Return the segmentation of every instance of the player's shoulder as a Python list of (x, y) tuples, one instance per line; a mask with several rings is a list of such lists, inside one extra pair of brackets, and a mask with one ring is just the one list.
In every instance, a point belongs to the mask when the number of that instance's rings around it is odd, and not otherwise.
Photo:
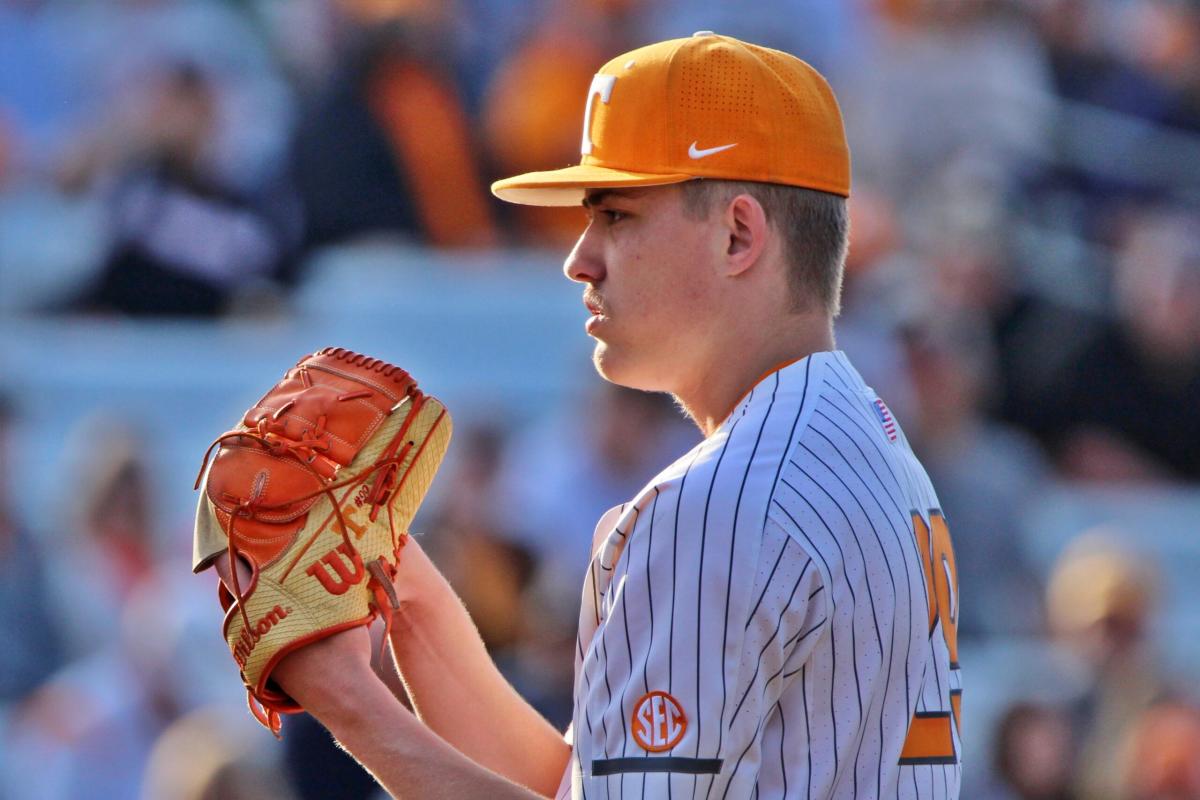
[(861, 469), (904, 470), (913, 454), (899, 422), (886, 402), (866, 382), (843, 353), (829, 353), (819, 380), (814, 380), (803, 426), (792, 440), (793, 450), (788, 460), (789, 465), (809, 472), (816, 470), (828, 473), (855, 473)]
[(770, 497), (791, 466), (808, 462), (811, 458), (805, 446), (836, 425), (863, 439), (886, 435), (885, 423), (873, 415), (871, 401), (873, 394), (843, 353), (822, 351), (784, 366), (760, 379), (717, 430), (652, 478), (624, 509), (625, 514), (644, 512), (650, 505), (697, 512), (710, 518), (719, 507), (737, 515), (740, 525), (747, 514), (764, 522)]
[(707, 530), (744, 530), (765, 525), (769, 502), (790, 461), (796, 460), (797, 445), (803, 438), (822, 397), (830, 391), (831, 380), (838, 380), (835, 370), (842, 367), (857, 375), (841, 353), (817, 353), (773, 371), (757, 383), (717, 430), (653, 478), (632, 505), (642, 507), (652, 503), (691, 524), (700, 524)]
[(801, 540), (809, 550), (829, 555), (829, 563), (840, 560), (842, 548), (865, 532), (895, 531), (907, 528), (913, 509), (937, 507), (936, 493), (886, 402), (865, 381), (841, 353), (829, 360), (803, 426), (792, 442), (792, 449), (781, 468), (768, 512), (773, 522)]
[(899, 424), (884, 401), (869, 387), (844, 353), (824, 353), (820, 369), (810, 373), (807, 397), (799, 413), (795, 432), (787, 440), (787, 453), (780, 463), (768, 512), (782, 528), (795, 532), (812, 527), (812, 519), (799, 520), (797, 511), (835, 509), (829, 527), (836, 527), (836, 520), (846, 520), (843, 506), (860, 505), (865, 495), (885, 491), (898, 481), (907, 481), (907, 466), (902, 462), (909, 451)]

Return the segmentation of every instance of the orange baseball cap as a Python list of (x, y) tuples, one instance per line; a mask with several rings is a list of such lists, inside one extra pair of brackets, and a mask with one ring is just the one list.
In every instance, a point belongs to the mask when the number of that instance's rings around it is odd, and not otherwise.
[(703, 177), (794, 185), (849, 196), (850, 158), (839, 107), (829, 84), (815, 69), (793, 55), (707, 32), (700, 32), (690, 37), (652, 44), (613, 58), (594, 76), (588, 93), (582, 137), (580, 164), (557, 170), (527, 173), (495, 182), (491, 190), (500, 199), (526, 205), (567, 206), (581, 204), (585, 189), (666, 185)]

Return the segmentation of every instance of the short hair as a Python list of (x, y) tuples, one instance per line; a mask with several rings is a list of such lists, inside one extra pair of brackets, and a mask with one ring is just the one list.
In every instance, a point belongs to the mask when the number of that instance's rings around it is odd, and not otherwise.
[(682, 183), (684, 212), (694, 218), (706, 217), (717, 202), (724, 203), (743, 193), (753, 196), (763, 207), (769, 224), (774, 225), (783, 238), (785, 256), (791, 266), (787, 276), (796, 311), (822, 308), (835, 318), (840, 311), (840, 295), (849, 235), (849, 221), (846, 198), (831, 193), (789, 185), (744, 181), (697, 179)]

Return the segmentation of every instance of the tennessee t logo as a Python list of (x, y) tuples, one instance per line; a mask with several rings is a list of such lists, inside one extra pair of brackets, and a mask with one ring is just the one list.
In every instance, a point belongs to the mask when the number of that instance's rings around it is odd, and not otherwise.
[(590, 136), (593, 104), (595, 97), (599, 96), (602, 102), (606, 104), (610, 102), (612, 93), (617, 77), (613, 75), (596, 74), (593, 78), (589, 91), (586, 105), (581, 144), (581, 154), (586, 155), (592, 153), (593, 145)]

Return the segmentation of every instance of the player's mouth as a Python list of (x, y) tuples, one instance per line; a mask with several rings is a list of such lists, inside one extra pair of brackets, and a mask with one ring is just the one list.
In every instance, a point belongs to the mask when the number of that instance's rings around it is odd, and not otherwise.
[(598, 298), (592, 295), (585, 295), (583, 301), (590, 315), (585, 325), (587, 332), (592, 333), (595, 328), (609, 319), (605, 308)]

